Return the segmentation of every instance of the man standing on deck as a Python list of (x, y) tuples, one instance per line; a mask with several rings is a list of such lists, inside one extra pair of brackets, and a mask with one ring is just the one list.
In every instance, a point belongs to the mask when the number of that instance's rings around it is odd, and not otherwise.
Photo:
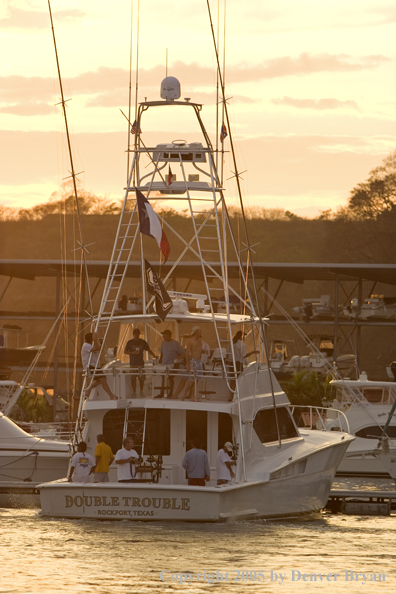
[(90, 475), (95, 467), (95, 462), (92, 456), (86, 453), (87, 448), (87, 444), (83, 441), (78, 444), (77, 453), (73, 457), (71, 461), (70, 472), (68, 477), (68, 481), (71, 482), (88, 483)]
[(116, 460), (118, 475), (118, 483), (127, 483), (138, 482), (137, 476), (136, 465), (139, 460), (139, 454), (133, 449), (134, 441), (132, 438), (128, 437), (123, 440), (123, 448), (117, 451), (116, 456)]
[[(178, 368), (179, 363), (175, 364), (175, 360), (185, 356), (185, 350), (178, 341), (172, 339), (172, 332), (168, 329), (163, 332), (163, 341), (160, 348), (160, 354), (159, 363), (170, 367), (171, 374), (169, 377), (169, 391), (167, 395), (168, 398), (172, 398), (173, 393), (174, 379), (172, 372)], [(157, 398), (165, 396), (163, 390)]]
[(114, 460), (114, 456), (112, 451), (110, 447), (105, 443), (103, 434), (99, 434), (97, 437), (97, 445), (94, 452), (95, 456), (96, 467), (94, 473), (94, 483), (105, 482), (109, 482), (108, 472), (110, 466)]
[(145, 397), (144, 390), (145, 376), (143, 371), (144, 369), (144, 363), (143, 354), (146, 350), (151, 356), (155, 358), (155, 354), (151, 350), (147, 342), (140, 338), (140, 331), (138, 328), (134, 328), (133, 333), (133, 338), (127, 342), (124, 353), (129, 355), (130, 359), (130, 365), (133, 375), (131, 376), (132, 390), (132, 398), (136, 397), (136, 387), (137, 375), (139, 375), (140, 397)]
[(230, 457), (233, 447), (231, 442), (226, 442), (223, 447), (219, 451), (217, 457), (217, 485), (227, 484), (235, 477), (235, 473), (233, 472), (232, 467), (235, 463)]
[(188, 485), (193, 486), (205, 486), (205, 482), (210, 481), (210, 468), (206, 451), (203, 450), (199, 439), (195, 438), (191, 440), (192, 448), (185, 455), (182, 462), (182, 466), (186, 470), (188, 479)]

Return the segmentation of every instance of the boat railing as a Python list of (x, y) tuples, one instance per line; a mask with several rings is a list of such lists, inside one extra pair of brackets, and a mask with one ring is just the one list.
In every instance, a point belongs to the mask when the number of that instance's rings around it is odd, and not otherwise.
[[(145, 393), (154, 398), (162, 395), (166, 397), (173, 386), (177, 389), (178, 380), (183, 378), (194, 383), (195, 399), (204, 400), (230, 400), (230, 391), (225, 380), (231, 388), (236, 382), (239, 373), (215, 363), (210, 362), (201, 370), (192, 366), (189, 371), (184, 367), (167, 366), (159, 364), (150, 364), (140, 368), (127, 366), (123, 364), (110, 366), (100, 369), (100, 374), (106, 376), (107, 380), (111, 380), (111, 386), (116, 396), (119, 397), (126, 394), (127, 399), (130, 388), (130, 378), (140, 379), (145, 377)], [(89, 386), (90, 381), (94, 380), (95, 372), (86, 373), (87, 380), (85, 385)]]
[(17, 422), (18, 426), (31, 435), (38, 438), (65, 441), (71, 441), (75, 427), (75, 422), (49, 422), (45, 423), (27, 422)]
[(291, 413), (298, 427), (308, 429), (313, 429), (325, 431), (340, 431), (350, 433), (349, 423), (345, 414), (340, 410), (328, 407), (324, 407), (301, 405), (290, 405)]

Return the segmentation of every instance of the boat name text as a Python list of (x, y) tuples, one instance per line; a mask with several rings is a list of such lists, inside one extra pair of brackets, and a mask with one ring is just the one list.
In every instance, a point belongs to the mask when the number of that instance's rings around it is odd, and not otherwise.
[(77, 496), (65, 495), (65, 504), (66, 508), (77, 507), (77, 508), (86, 507), (124, 507), (141, 508), (142, 513), (146, 509), (165, 509), (185, 511), (190, 511), (190, 498), (143, 497), (123, 496), (94, 496), (86, 495), (82, 496), (78, 495)]

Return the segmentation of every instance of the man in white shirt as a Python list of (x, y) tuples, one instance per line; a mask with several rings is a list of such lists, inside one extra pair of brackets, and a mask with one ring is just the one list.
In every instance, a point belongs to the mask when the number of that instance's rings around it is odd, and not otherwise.
[(78, 444), (78, 451), (73, 457), (71, 461), (70, 471), (68, 479), (69, 482), (84, 483), (89, 483), (89, 477), (96, 465), (95, 461), (91, 455), (86, 453), (87, 446), (85, 442), (83, 441)]
[(235, 477), (235, 473), (233, 472), (232, 467), (235, 463), (230, 457), (228, 453), (232, 453), (233, 446), (231, 442), (226, 442), (223, 447), (219, 451), (217, 457), (217, 485), (227, 484)]
[(99, 355), (101, 346), (96, 333), (89, 333), (85, 335), (85, 341), (81, 350), (81, 357), (84, 370), (93, 373), (92, 380), (89, 386), (85, 391), (86, 398), (90, 396), (92, 389), (100, 385), (101, 385), (113, 401), (115, 397), (107, 384), (107, 380), (105, 375), (99, 371), (100, 364), (99, 363)]
[(116, 453), (115, 461), (117, 465), (118, 475), (118, 482), (123, 483), (127, 483), (138, 482), (137, 476), (136, 465), (138, 463), (139, 457), (138, 453), (133, 449), (134, 443), (133, 438), (125, 438), (123, 441), (123, 448)]

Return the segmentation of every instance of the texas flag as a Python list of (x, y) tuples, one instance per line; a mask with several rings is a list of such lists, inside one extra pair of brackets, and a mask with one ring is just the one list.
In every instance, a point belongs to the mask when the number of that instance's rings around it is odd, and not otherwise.
[(160, 220), (156, 214), (148, 201), (142, 193), (138, 189), (136, 191), (140, 228), (140, 232), (155, 239), (165, 258), (165, 263), (167, 260), (170, 252), (170, 248), (168, 240), (161, 226)]

